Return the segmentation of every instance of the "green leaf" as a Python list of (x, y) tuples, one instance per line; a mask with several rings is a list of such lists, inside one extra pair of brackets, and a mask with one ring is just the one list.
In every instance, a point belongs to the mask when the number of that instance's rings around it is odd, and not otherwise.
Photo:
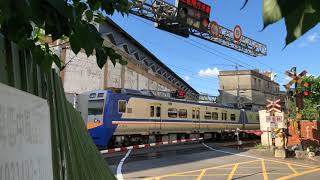
[(317, 25), (320, 20), (320, 2), (312, 0), (313, 1), (308, 1), (306, 2), (285, 18), (285, 22), (287, 31), (286, 44), (289, 44), (294, 41), (305, 33), (316, 25)]
[(86, 14), (86, 17), (89, 22), (91, 22), (93, 18), (93, 12), (91, 10), (87, 10), (85, 14)]
[(302, 5), (309, 0), (263, 0), (263, 14), (264, 28), (271, 24), (272, 24), (291, 14), (292, 13), (298, 8)]
[(72, 51), (76, 54), (78, 54), (81, 49), (81, 39), (78, 38), (76, 34), (72, 34), (69, 39), (69, 40), (71, 47)]

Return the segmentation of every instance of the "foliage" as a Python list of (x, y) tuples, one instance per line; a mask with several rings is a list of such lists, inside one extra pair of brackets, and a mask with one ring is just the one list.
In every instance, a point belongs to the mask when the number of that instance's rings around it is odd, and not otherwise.
[[(114, 65), (117, 61), (122, 64), (127, 64), (114, 50), (103, 45), (103, 39), (95, 27), (93, 23), (104, 23), (104, 14), (112, 15), (116, 10), (124, 15), (128, 13), (129, 5), (128, 0), (88, 0), (84, 1), (76, 0), (11, 0), (9, 1), (0, 1), (0, 30), (2, 34), (10, 40), (18, 44), (19, 48), (27, 48), (31, 50), (33, 56), (38, 60), (38, 64), (45, 70), (50, 70), (53, 61), (60, 69), (62, 66), (59, 57), (52, 52), (48, 43), (60, 39), (69, 40), (72, 51), (77, 54), (82, 48), (88, 56), (96, 52), (97, 63), (101, 69), (109, 57)], [(46, 36), (44, 39), (42, 35)]]
[[(309, 94), (308, 96), (304, 96), (303, 100), (304, 102), (304, 107), (301, 111), (301, 113), (303, 117), (303, 119), (308, 120), (314, 120), (319, 119), (320, 111), (320, 109), (317, 109), (317, 105), (320, 105), (320, 77), (308, 76), (304, 77), (302, 82), (301, 85), (298, 85), (297, 90), (300, 93), (308, 92)], [(295, 99), (293, 98), (292, 97), (290, 106), (291, 114), (292, 114), (294, 118), (296, 113), (295, 106)], [(310, 86), (306, 87), (302, 85), (306, 84), (306, 83)]]
[[(263, 14), (264, 28), (283, 19), (284, 19), (286, 27), (287, 32), (286, 43), (287, 45), (294, 41), (316, 25), (317, 25), (320, 20), (320, 0), (263, 0)], [(248, 0), (246, 0), (244, 6), (247, 4)]]

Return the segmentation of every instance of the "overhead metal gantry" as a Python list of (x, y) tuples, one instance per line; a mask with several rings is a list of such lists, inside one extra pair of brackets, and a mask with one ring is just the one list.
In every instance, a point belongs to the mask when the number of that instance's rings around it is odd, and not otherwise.
[[(240, 26), (236, 26), (234, 31), (219, 25), (215, 22), (210, 22), (205, 29), (197, 28), (193, 25), (182, 23), (179, 17), (178, 18), (179, 11), (178, 7), (162, 0), (131, 0), (130, 13), (148, 20), (152, 21), (156, 23), (157, 28), (168, 31), (172, 33), (180, 35), (184, 37), (188, 37), (190, 35), (215, 43), (237, 51), (254, 57), (267, 55), (267, 47), (263, 44), (243, 35)], [(179, 0), (181, 1), (191, 3), (201, 3), (195, 5), (196, 8), (201, 7), (202, 3), (196, 0)]]

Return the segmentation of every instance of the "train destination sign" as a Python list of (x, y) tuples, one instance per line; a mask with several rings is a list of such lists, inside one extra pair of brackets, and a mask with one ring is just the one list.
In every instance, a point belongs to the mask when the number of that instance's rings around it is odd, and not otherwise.
[(266, 116), (266, 122), (278, 123), (283, 121), (283, 117), (281, 116)]

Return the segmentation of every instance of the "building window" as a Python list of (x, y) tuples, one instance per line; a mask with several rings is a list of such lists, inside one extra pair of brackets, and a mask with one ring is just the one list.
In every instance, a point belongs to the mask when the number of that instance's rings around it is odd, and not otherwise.
[(179, 118), (187, 118), (187, 110), (185, 109), (179, 109)]
[(218, 120), (219, 116), (218, 118), (218, 113), (216, 112), (212, 112), (212, 119), (214, 120)]
[(134, 54), (135, 58), (138, 60), (140, 60), (139, 55), (137, 52), (135, 53)]
[(254, 78), (254, 84), (252, 85), (256, 86), (257, 84), (257, 80), (258, 79)]
[(119, 100), (118, 103), (118, 112), (121, 113), (125, 113), (126, 111), (126, 101), (124, 100)]
[(222, 120), (227, 120), (227, 113), (222, 113)]
[(177, 109), (175, 108), (169, 108), (168, 111), (168, 117), (173, 118), (177, 118)]
[(124, 48), (125, 52), (129, 54), (129, 49), (127, 45), (123, 45), (123, 50)]
[(261, 80), (260, 79), (258, 81), (259, 85), (258, 85), (260, 89), (261, 87)]
[(194, 110), (192, 110), (192, 118), (195, 119), (196, 113), (196, 111)]
[(230, 117), (231, 120), (234, 121), (236, 120), (236, 115), (235, 114), (231, 114)]
[(161, 115), (161, 108), (162, 107), (158, 106), (155, 108), (157, 109), (156, 113), (156, 117), (160, 117)]
[(204, 116), (204, 119), (209, 120), (211, 120), (211, 112), (206, 112)]

